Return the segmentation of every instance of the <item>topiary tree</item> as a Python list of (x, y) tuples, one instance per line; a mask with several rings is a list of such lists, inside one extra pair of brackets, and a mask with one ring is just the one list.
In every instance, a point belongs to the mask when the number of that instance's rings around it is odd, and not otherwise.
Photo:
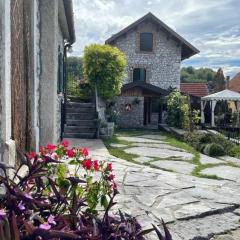
[(187, 96), (182, 95), (178, 90), (173, 90), (168, 97), (167, 102), (167, 113), (168, 113), (167, 117), (167, 121), (170, 126), (187, 129), (189, 128), (189, 108)]
[(117, 48), (109, 45), (92, 44), (92, 45), (85, 47), (83, 61), (84, 74), (86, 78), (89, 82), (92, 87), (97, 89), (98, 93), (103, 99), (108, 100), (112, 98), (120, 93), (121, 84), (124, 74), (124, 69), (126, 65), (125, 55)]

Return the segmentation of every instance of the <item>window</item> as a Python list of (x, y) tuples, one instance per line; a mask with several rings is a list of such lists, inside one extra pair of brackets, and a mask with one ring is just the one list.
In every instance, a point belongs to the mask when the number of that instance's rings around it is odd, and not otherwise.
[(140, 33), (140, 51), (152, 52), (153, 50), (153, 34), (151, 33)]
[(133, 81), (146, 81), (146, 69), (142, 68), (137, 68), (133, 69)]

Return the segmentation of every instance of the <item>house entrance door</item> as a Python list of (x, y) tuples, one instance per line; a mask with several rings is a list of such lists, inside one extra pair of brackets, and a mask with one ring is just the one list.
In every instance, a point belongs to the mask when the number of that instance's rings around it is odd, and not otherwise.
[(144, 125), (147, 125), (151, 123), (151, 111), (152, 101), (151, 97), (144, 97)]

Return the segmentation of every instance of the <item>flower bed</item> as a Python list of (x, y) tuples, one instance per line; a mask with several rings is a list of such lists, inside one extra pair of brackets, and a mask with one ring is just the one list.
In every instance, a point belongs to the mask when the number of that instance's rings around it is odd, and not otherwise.
[[(109, 212), (112, 206), (115, 205), (114, 198), (118, 192), (112, 165), (111, 163), (91, 159), (87, 148), (68, 148), (68, 141), (64, 141), (57, 146), (50, 144), (41, 148), (39, 153), (32, 152), (22, 156), (22, 162), (12, 180), (7, 175), (7, 171), (3, 165), (0, 166), (3, 170), (5, 176), (0, 176), (0, 184), (4, 185), (6, 192), (5, 196), (0, 199), (0, 240), (8, 240), (12, 239), (19, 240), (38, 239), (36, 240), (54, 239), (144, 239), (143, 235), (155, 229), (158, 235), (161, 234), (156, 227), (147, 231), (143, 231), (134, 217), (126, 216), (120, 210), (118, 216), (110, 216)], [(29, 171), (22, 177), (19, 173), (24, 165)], [(97, 210), (100, 206), (103, 210), (101, 218)], [(169, 233), (165, 226), (166, 237)]]

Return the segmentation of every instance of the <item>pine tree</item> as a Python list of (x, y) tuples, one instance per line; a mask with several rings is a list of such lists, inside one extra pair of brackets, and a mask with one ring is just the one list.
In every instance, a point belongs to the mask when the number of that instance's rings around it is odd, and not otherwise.
[(224, 71), (220, 68), (219, 68), (214, 78), (214, 91), (217, 92), (221, 91), (225, 89), (225, 78), (223, 72)]

